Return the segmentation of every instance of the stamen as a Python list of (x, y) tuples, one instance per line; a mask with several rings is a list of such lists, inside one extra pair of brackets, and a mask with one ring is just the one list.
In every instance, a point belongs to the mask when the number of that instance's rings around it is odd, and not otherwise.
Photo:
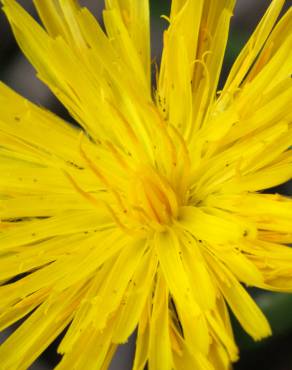
[[(123, 125), (132, 143), (133, 144), (132, 149), (142, 161), (147, 161), (148, 159), (144, 150), (143, 151), (143, 146), (142, 144), (137, 137), (136, 134), (130, 124), (124, 116), (112, 103), (108, 101), (108, 103), (113, 110), (114, 110), (116, 115), (120, 118), (120, 121)], [(146, 135), (149, 136), (147, 131), (142, 122), (143, 128), (143, 130)], [(141, 99), (138, 95), (134, 97), (137, 101)]]
[(92, 195), (84, 191), (77, 183), (73, 178), (67, 171), (63, 170), (64, 175), (67, 177), (74, 189), (86, 199), (96, 207), (100, 206), (102, 203), (102, 201), (100, 200), (95, 199)]
[(188, 149), (187, 147), (184, 139), (177, 129), (173, 125), (169, 125), (169, 127), (173, 132), (179, 141), (182, 149), (183, 157), (183, 167), (182, 165), (183, 171), (183, 175), (179, 177), (180, 183), (180, 185), (178, 191), (179, 194), (183, 195), (184, 198), (183, 201), (187, 195), (186, 190), (188, 188), (191, 169), (191, 162)]
[[(204, 114), (206, 108), (208, 104), (208, 98), (210, 87), (210, 76), (206, 63), (202, 60), (197, 59), (192, 63), (196, 64), (196, 63), (202, 66), (204, 70), (205, 86), (203, 90), (202, 97), (200, 105), (200, 109), (197, 116), (196, 120), (191, 120), (191, 124), (189, 125), (189, 129), (186, 133), (186, 138), (187, 142), (190, 142), (193, 137), (194, 137), (193, 132), (199, 129), (199, 125)], [(208, 53), (208, 52), (204, 52), (203, 57), (205, 57)]]
[(165, 15), (161, 15), (160, 17), (161, 19), (165, 19), (170, 25), (171, 22), (170, 17), (169, 17)]
[(114, 104), (112, 104), (108, 99), (107, 101), (110, 106), (115, 112), (115, 113), (120, 119), (120, 120), (129, 136), (132, 140), (132, 141), (135, 145), (139, 145), (139, 141), (134, 131), (129, 123), (120, 111), (116, 108)]
[(93, 163), (90, 158), (89, 158), (85, 152), (82, 147), (82, 143), (83, 137), (84, 137), (83, 132), (81, 132), (79, 142), (79, 149), (82, 157), (86, 162), (90, 168), (93, 172), (105, 186), (109, 187), (109, 184), (107, 180)]
[(116, 199), (121, 209), (124, 211), (125, 207), (120, 196), (117, 191), (113, 188), (106, 178), (99, 170), (97, 167), (86, 154), (82, 147), (82, 143), (83, 133), (81, 133), (80, 137), (79, 146), (80, 152), (83, 158), (93, 172), (105, 186), (114, 196)]
[(169, 147), (171, 155), (171, 163), (175, 166), (177, 162), (177, 153), (176, 148), (167, 130), (167, 127), (163, 118), (157, 108), (152, 105), (153, 104), (148, 104), (148, 106), (158, 119), (158, 124), (157, 126), (160, 130), (166, 143)]
[[(205, 43), (209, 46), (211, 45), (213, 38), (208, 28), (206, 27), (202, 27), (201, 31), (201, 35), (199, 43), (199, 46), (202, 46), (204, 42)], [(205, 48), (206, 50), (206, 47)]]
[(206, 58), (207, 56), (212, 54), (213, 53), (209, 50), (207, 50), (202, 54), (202, 58), (201, 58), (204, 63), (206, 63)]
[(114, 145), (111, 142), (107, 141), (105, 143), (107, 147), (111, 152), (115, 158), (125, 170), (129, 170), (129, 167), (127, 163), (122, 156), (118, 151)]
[(178, 209), (177, 199), (175, 194), (172, 188), (168, 183), (163, 177), (158, 175), (157, 173), (153, 171), (152, 176), (153, 180), (154, 178), (157, 183), (159, 187), (160, 186), (162, 190), (166, 195), (167, 200), (169, 203), (171, 210), (171, 214), (175, 217), (177, 217)]
[(69, 173), (64, 170), (62, 171), (69, 180), (71, 184), (79, 194), (80, 194), (87, 200), (97, 208), (98, 208), (99, 210), (100, 206), (104, 206), (108, 211), (117, 225), (118, 226), (126, 232), (131, 234), (132, 236), (133, 232), (133, 231), (124, 225), (116, 214), (110, 206), (103, 200), (94, 198), (92, 195), (84, 191), (77, 183)]
[(271, 56), (273, 48), (274, 48), (274, 44), (272, 41), (271, 43), (260, 55), (260, 57), (255, 64), (254, 68), (251, 71), (246, 78), (244, 82), (245, 83), (247, 83), (253, 80), (255, 76), (257, 76), (262, 68), (267, 64)]
[(180, 133), (175, 126), (174, 126), (170, 124), (169, 127), (177, 137), (180, 143), (183, 150), (184, 159), (187, 165), (190, 166), (191, 164), (191, 162), (188, 149), (186, 143), (184, 139)]
[(140, 217), (143, 216), (144, 216), (144, 221), (148, 222), (149, 221), (151, 220), (144, 209), (140, 206), (132, 205), (132, 210), (136, 212)]

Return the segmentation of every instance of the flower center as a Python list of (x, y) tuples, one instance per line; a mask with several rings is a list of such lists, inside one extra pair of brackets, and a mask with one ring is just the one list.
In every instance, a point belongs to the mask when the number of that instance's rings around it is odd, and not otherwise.
[(171, 186), (165, 178), (150, 167), (145, 166), (135, 173), (135, 178), (133, 178), (129, 190), (129, 202), (132, 213), (130, 212), (136, 221), (151, 228), (161, 230), (175, 218), (177, 217), (179, 204), (177, 197)]
[[(80, 153), (88, 168), (98, 179), (103, 189), (98, 195), (86, 192), (82, 189), (70, 174), (66, 173), (73, 186), (80, 194), (97, 207), (104, 206), (111, 215), (118, 226), (130, 233), (137, 231), (147, 232), (156, 231), (162, 231), (178, 217), (179, 208), (187, 202), (187, 198), (190, 176), (190, 159), (186, 144), (180, 134), (171, 126), (161, 128), (161, 137), (153, 145), (153, 151), (149, 154), (142, 144), (135, 150), (136, 146), (132, 148), (133, 153), (129, 157), (121, 146), (109, 144), (108, 142), (100, 143), (98, 160), (92, 160), (83, 147), (82, 142), (82, 135), (80, 141)], [(92, 150), (91, 146), (87, 144), (87, 149)]]

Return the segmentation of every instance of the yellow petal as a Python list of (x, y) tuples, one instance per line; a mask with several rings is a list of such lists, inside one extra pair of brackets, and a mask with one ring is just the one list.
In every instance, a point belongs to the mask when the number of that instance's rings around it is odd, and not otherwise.
[(238, 241), (246, 234), (245, 229), (245, 225), (240, 224), (240, 223), (228, 218), (228, 215), (223, 213), (219, 217), (209, 212), (197, 207), (181, 207), (178, 226), (188, 231), (198, 240), (203, 240), (212, 243), (218, 244)]
[[(150, 33), (149, 26), (150, 28), (149, 9), (149, 0), (134, 1), (128, 0), (109, 0), (105, 2), (108, 9), (116, 9), (118, 12), (120, 17), (125, 25), (127, 29), (133, 45), (139, 58), (140, 58), (145, 71), (146, 77), (150, 84), (150, 62), (151, 58), (150, 53)], [(127, 58), (131, 58), (128, 55)]]
[[(254, 340), (259, 340), (267, 336), (271, 335), (271, 329), (265, 316), (253, 300), (229, 270), (218, 260), (208, 255), (207, 257), (209, 265), (217, 279), (218, 286), (231, 309), (242, 326), (247, 333), (252, 336)], [(224, 275), (224, 279), (223, 281), (218, 273), (218, 271)]]
[(115, 329), (115, 333), (112, 340), (113, 342), (122, 343), (126, 342), (129, 337), (136, 327), (146, 303), (146, 300), (151, 292), (154, 278), (157, 268), (157, 257), (150, 251), (143, 256), (138, 269), (135, 272), (123, 299), (123, 304), (119, 311), (119, 318)]
[(82, 284), (75, 287), (62, 293), (50, 300), (45, 301), (4, 343), (0, 347), (0, 351), (1, 365), (3, 369), (21, 368), (28, 368), (32, 363), (41, 353), (63, 330), (68, 324), (84, 290), (83, 286), (84, 282)]
[(154, 246), (157, 253), (163, 276), (169, 288), (171, 294), (176, 304), (180, 306), (191, 315), (195, 317), (200, 311), (197, 304), (194, 299), (191, 292), (190, 282), (187, 275), (180, 256), (181, 250), (176, 235), (171, 230), (163, 233), (156, 233), (154, 241)]
[(197, 243), (194, 239), (190, 237), (186, 233), (181, 237), (182, 243), (182, 252), (181, 256), (186, 272), (191, 283), (191, 287), (196, 300), (202, 309), (210, 309), (214, 308), (215, 304), (216, 296), (216, 288), (209, 272), (207, 266), (203, 257), (200, 251), (200, 243)]
[(150, 328), (150, 312), (152, 305), (152, 294), (148, 298), (140, 318), (137, 332), (136, 347), (134, 361), (133, 366), (133, 370), (144, 370), (148, 357), (149, 348)]
[[(173, 362), (171, 350), (171, 346), (169, 328), (168, 298), (168, 290), (163, 278), (159, 273), (157, 281), (153, 302), (152, 314), (150, 321), (150, 328), (149, 357), (148, 362), (149, 370), (168, 370), (173, 368)], [(157, 351), (158, 347), (160, 351)]]
[(261, 49), (273, 27), (282, 8), (285, 1), (283, 0), (273, 0), (265, 15), (262, 19), (257, 28), (251, 37), (249, 41), (241, 52), (233, 66), (227, 81), (225, 85), (225, 90), (230, 90), (239, 86)]

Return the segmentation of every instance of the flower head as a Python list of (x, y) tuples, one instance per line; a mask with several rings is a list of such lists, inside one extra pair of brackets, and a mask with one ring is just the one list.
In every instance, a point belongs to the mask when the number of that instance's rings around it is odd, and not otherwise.
[(33, 0), (44, 27), (40, 26), (15, 0), (1, 0), (20, 47), (36, 69), (39, 76), (64, 105), (81, 127), (77, 128), (19, 96), (4, 84), (0, 84), (0, 166), (2, 175), (0, 181), (0, 330), (24, 318), (23, 322), (0, 347), (1, 370), (26, 369), (63, 330), (68, 328), (58, 350), (63, 356), (57, 369), (106, 369), (118, 345), (125, 342), (137, 327), (136, 351), (133, 370), (143, 370), (147, 362), (149, 370), (227, 369), (238, 357), (227, 310), (229, 306), (247, 333), (257, 340), (271, 334), (269, 323), (241, 284), (277, 291), (292, 291), (292, 251), (287, 245), (292, 242), (292, 200), (280, 195), (260, 192), (292, 179), (291, 131), (292, 9), (275, 25), (285, 0), (273, 0), (256, 30), (236, 61), (222, 90), (217, 88), (235, 0), (173, 0), (168, 28), (164, 35), (164, 49), (155, 87), (151, 87), (151, 74), (148, 0), (106, 0), (103, 16), (105, 32), (87, 9), (81, 7), (73, 0)]

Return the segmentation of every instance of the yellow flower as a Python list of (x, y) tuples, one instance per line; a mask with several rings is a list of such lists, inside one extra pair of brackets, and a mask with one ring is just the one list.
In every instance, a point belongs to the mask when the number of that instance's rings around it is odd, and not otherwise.
[(13, 0), (1, 0), (20, 47), (36, 69), (40, 79), (45, 82), (79, 124), (77, 128), (22, 98), (2, 83), (0, 87), (0, 216), (0, 331), (23, 318), (24, 322), (0, 347), (1, 370), (26, 369), (64, 329), (68, 328), (58, 350), (63, 356), (57, 369), (106, 369), (118, 345), (125, 342), (138, 326), (134, 370), (143, 370), (147, 362), (149, 370), (226, 370), (238, 357), (227, 310), (227, 304), (249, 335), (258, 340), (272, 333), (267, 320), (241, 284), (277, 291), (292, 291), (292, 251), (287, 245), (292, 242), (292, 200), (287, 197), (260, 192), (292, 179), (291, 101), (292, 97), (292, 9), (275, 25), (285, 0), (274, 0), (235, 63), (221, 93), (217, 89), (234, 4), (234, 0), (173, 0), (168, 28), (164, 36), (164, 50), (155, 88), (151, 86), (151, 74), (148, 0), (107, 0), (103, 15), (105, 32), (87, 9), (81, 7), (73, 0), (34, 0), (44, 29)]

